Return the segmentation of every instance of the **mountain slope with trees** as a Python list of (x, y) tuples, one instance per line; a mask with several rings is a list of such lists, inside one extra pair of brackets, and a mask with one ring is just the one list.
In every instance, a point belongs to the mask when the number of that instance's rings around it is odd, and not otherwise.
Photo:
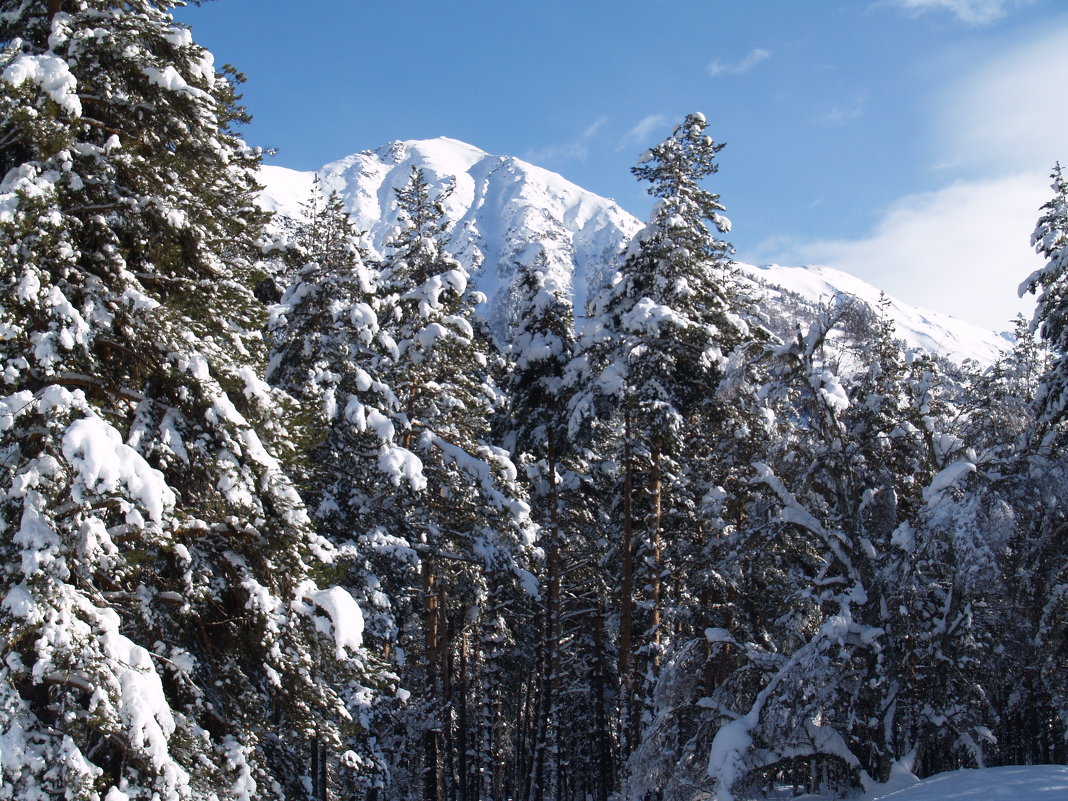
[[(516, 271), (544, 249), (553, 280), (568, 291), (580, 324), (587, 304), (615, 270), (632, 237), (642, 228), (644, 223), (611, 201), (582, 189), (561, 176), (512, 157), (491, 155), (461, 141), (442, 139), (398, 141), (329, 163), (316, 172), (300, 172), (269, 164), (262, 165), (259, 177), (265, 187), (259, 203), (283, 218), (297, 217), (317, 177), (326, 191), (335, 191), (363, 235), (360, 242), (371, 252), (381, 253), (398, 220), (393, 190), (404, 185), (413, 166), (421, 169), (436, 192), (454, 186), (444, 210), (451, 223), (448, 250), (469, 266), (475, 286), (488, 297), (478, 310), (498, 336), (504, 339), (517, 314)], [(765, 288), (772, 318), (784, 318), (788, 331), (795, 321), (810, 319), (820, 305), (840, 294), (858, 297), (874, 308), (880, 300), (880, 290), (855, 277), (831, 268), (815, 266), (739, 265), (743, 278)], [(897, 336), (914, 348), (959, 360), (971, 357), (986, 366), (994, 362), (1011, 340), (953, 317), (892, 300), (886, 312), (896, 324)]]
[(284, 203), (259, 192), (260, 154), (237, 137), (239, 76), (215, 62), (168, 13), (177, 4), (147, 0), (0, 1), (0, 359), (0, 800), (258, 799), (724, 801), (790, 791), (842, 796), (914, 773), (1068, 760), (1066, 601), (1064, 272), (1068, 264), (1068, 188), (1058, 166), (1032, 242), (1047, 264), (1021, 285), (1040, 296), (1033, 325), (1020, 320), (1011, 349), (977, 335), (966, 360), (946, 358), (947, 334), (886, 298), (835, 291), (828, 271), (783, 272), (780, 287), (733, 262), (724, 204), (711, 187), (722, 149), (702, 114), (689, 114), (633, 168), (656, 202), (646, 225), (551, 174), (447, 140), (395, 144), (339, 162)]

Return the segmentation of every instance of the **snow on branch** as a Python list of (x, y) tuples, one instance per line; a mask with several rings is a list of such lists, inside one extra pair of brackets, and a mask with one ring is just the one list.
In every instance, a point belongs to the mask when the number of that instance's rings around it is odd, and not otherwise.
[(71, 117), (79, 117), (82, 112), (81, 102), (76, 93), (77, 80), (70, 70), (66, 61), (52, 54), (31, 55), (27, 54), (19, 54), (4, 70), (2, 74), (3, 80), (15, 87), (19, 87), (28, 81), (34, 83)]

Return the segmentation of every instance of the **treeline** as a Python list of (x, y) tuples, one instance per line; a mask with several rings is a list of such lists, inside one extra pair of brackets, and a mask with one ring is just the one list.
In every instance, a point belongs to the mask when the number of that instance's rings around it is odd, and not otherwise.
[(828, 793), (886, 779), (900, 765), (923, 775), (962, 766), (1065, 761), (1068, 714), (1068, 544), (1064, 532), (1068, 189), (1058, 166), (1033, 242), (1047, 264), (1023, 283), (1040, 297), (1034, 327), (1019, 321), (1015, 347), (989, 370), (906, 350), (883, 310), (843, 296), (792, 325), (770, 319), (733, 264), (719, 198), (704, 187), (719, 151), (701, 115), (690, 115), (633, 170), (658, 202), (577, 331), (559, 250), (530, 245), (517, 269), (515, 326), (502, 344), (478, 317), (468, 266), (449, 255), (444, 200), (416, 169), (395, 196), (399, 225), (383, 254), (368, 254), (337, 198), (314, 192), (300, 220), (271, 222), (255, 205), (257, 154), (236, 136), (238, 75), (217, 69), (161, 2), (96, 0), (32, 3), (0, 0), (0, 281), (0, 341), (4, 386), (0, 402), (0, 799), (369, 798), (378, 801), (587, 801), (752, 797), (781, 784)]

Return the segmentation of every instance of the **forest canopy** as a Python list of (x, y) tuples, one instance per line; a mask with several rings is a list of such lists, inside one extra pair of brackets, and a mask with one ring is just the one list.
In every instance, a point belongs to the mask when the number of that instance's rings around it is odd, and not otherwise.
[(515, 316), (503, 338), (479, 314), (478, 267), (450, 248), (449, 194), (418, 169), (387, 199), (400, 221), (382, 251), (370, 250), (338, 196), (316, 186), (296, 219), (273, 219), (256, 204), (261, 153), (240, 139), (239, 75), (222, 68), (169, 13), (176, 4), (151, 0), (0, 0), (0, 552), (0, 799), (373, 799), (721, 801), (758, 796), (778, 786), (827, 795), (871, 787), (905, 768), (921, 776), (958, 768), (1068, 761), (1068, 543), (1063, 496), (1068, 368), (1068, 186), (1058, 165), (1032, 243), (1046, 264), (1021, 284), (1038, 298), (1034, 321), (1018, 321), (1014, 344), (989, 368), (906, 347), (883, 307), (840, 295), (794, 319), (772, 319), (760, 289), (741, 279), (714, 180), (721, 148), (703, 114), (688, 114), (633, 167), (656, 205), (585, 309), (573, 309), (566, 249), (532, 235), (514, 268)]

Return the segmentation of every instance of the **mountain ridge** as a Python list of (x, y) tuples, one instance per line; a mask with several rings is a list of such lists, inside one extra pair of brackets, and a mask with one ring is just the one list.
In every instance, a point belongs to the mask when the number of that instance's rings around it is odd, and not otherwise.
[[(381, 254), (397, 225), (394, 190), (406, 184), (412, 168), (422, 169), (434, 192), (450, 189), (444, 207), (451, 224), (449, 250), (470, 267), (474, 285), (488, 297), (481, 311), (499, 337), (506, 337), (515, 312), (512, 282), (517, 266), (545, 253), (550, 280), (571, 293), (579, 316), (587, 299), (605, 282), (631, 239), (645, 224), (613, 201), (597, 195), (552, 172), (512, 156), (494, 155), (458, 140), (441, 137), (437, 139), (395, 141), (330, 162), (317, 171), (302, 172), (268, 164), (261, 168), (261, 206), (285, 216), (297, 219), (318, 175), (323, 191), (337, 193), (359, 229), (366, 232), (363, 245), (374, 254)], [(1012, 343), (1008, 337), (946, 314), (916, 307), (887, 296), (887, 313), (893, 319), (898, 335), (908, 346), (960, 361), (971, 359), (988, 366)], [(822, 266), (752, 265), (738, 262), (743, 274), (756, 285), (767, 287), (769, 303), (774, 306), (785, 291), (799, 296), (813, 308), (841, 293), (855, 297), (874, 308), (883, 294), (875, 287), (848, 273)]]

